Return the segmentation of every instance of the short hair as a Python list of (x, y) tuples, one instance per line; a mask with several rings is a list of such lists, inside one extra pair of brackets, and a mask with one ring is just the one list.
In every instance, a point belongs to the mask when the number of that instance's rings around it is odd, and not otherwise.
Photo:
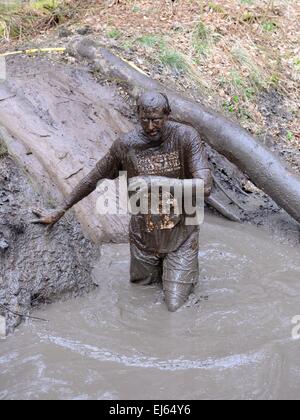
[(137, 111), (139, 112), (143, 109), (152, 110), (154, 111), (158, 109), (162, 109), (165, 114), (168, 115), (171, 113), (171, 109), (168, 98), (164, 93), (153, 91), (150, 91), (143, 93), (138, 97), (137, 102)]

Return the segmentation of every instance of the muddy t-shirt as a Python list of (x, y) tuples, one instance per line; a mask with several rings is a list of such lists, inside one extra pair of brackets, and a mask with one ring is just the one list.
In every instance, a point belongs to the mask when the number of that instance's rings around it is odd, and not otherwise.
[[(127, 171), (128, 178), (140, 176), (158, 176), (182, 179), (203, 178), (205, 169), (210, 169), (204, 146), (197, 131), (189, 126), (173, 122), (167, 122), (163, 129), (161, 138), (159, 142), (149, 142), (141, 130), (134, 130), (115, 141), (107, 155), (97, 163), (100, 178), (114, 179), (119, 175), (119, 171)], [(138, 214), (132, 216), (130, 224), (130, 240), (141, 249), (155, 253), (168, 253), (177, 249), (198, 226), (186, 226), (184, 216), (180, 216), (161, 214), (159, 216)]]

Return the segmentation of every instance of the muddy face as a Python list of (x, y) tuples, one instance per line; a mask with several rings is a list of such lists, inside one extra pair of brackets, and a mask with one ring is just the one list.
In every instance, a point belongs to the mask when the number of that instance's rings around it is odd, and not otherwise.
[(158, 92), (152, 91), (154, 92), (149, 91), (139, 96), (137, 103), (137, 109), (141, 125), (146, 139), (150, 142), (155, 142), (160, 140), (162, 135), (162, 131), (169, 115), (171, 111), (168, 99), (164, 94)]
[(142, 128), (146, 138), (150, 141), (158, 141), (160, 140), (163, 128), (167, 119), (167, 117), (163, 110), (163, 109), (152, 110), (150, 109), (142, 109), (139, 113), (139, 117), (141, 124)]

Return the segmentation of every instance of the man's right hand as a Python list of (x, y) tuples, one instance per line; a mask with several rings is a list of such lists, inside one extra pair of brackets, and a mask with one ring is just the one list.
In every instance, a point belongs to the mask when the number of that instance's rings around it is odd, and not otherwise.
[(41, 224), (53, 226), (55, 224), (64, 216), (65, 212), (65, 210), (61, 208), (53, 211), (49, 211), (37, 209), (32, 209), (32, 213), (37, 216), (37, 219), (33, 220), (31, 220), (31, 223), (37, 224)]

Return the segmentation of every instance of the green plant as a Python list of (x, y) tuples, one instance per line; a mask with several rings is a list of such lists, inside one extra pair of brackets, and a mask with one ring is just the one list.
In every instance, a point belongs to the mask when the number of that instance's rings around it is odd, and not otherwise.
[(194, 31), (193, 34), (193, 48), (196, 53), (198, 57), (198, 58), (202, 56), (207, 56), (209, 52), (210, 43), (212, 42), (211, 34), (209, 30), (205, 25), (204, 23), (200, 21), (196, 26)]
[(252, 100), (258, 91), (257, 87), (251, 84), (251, 78), (246, 78), (241, 75), (237, 70), (233, 69), (226, 78), (224, 77), (220, 78), (218, 83), (220, 87), (226, 91), (228, 95), (230, 95), (232, 99), (230, 101), (227, 105), (223, 105), (223, 108), (230, 112), (238, 111), (240, 115), (247, 115), (241, 107), (243, 103), (247, 103), (247, 101)]
[[(183, 55), (177, 51), (169, 47), (169, 46), (163, 37), (153, 34), (144, 35), (136, 38), (136, 42), (146, 48), (150, 48), (154, 50), (152, 56), (162, 64), (179, 71), (183, 71), (187, 69), (188, 65)], [(155, 52), (157, 52), (157, 56), (155, 56)]]
[(234, 95), (232, 99), (235, 104), (239, 104), (239, 99), (238, 95)]
[(7, 148), (5, 144), (2, 140), (0, 136), (0, 158), (1, 158), (7, 155), (8, 153), (8, 152)]
[(125, 41), (122, 45), (122, 46), (125, 50), (129, 50), (133, 48), (134, 44), (132, 40), (129, 40)]
[(216, 3), (210, 2), (208, 4), (209, 10), (210, 8), (213, 12), (218, 13), (225, 13), (225, 12), (224, 8), (220, 5)]
[(232, 85), (236, 88), (244, 87), (245, 86), (245, 82), (244, 80), (238, 71), (234, 70), (233, 69), (230, 73), (230, 81)]
[(272, 74), (269, 80), (269, 84), (276, 87), (277, 86), (278, 86), (280, 79), (279, 80), (279, 75), (277, 74)]
[(151, 34), (149, 35), (144, 35), (140, 37), (139, 37), (135, 40), (141, 45), (145, 47), (150, 47), (152, 48), (157, 47), (164, 48), (165, 46), (165, 42), (161, 36)]
[(248, 111), (241, 105), (241, 101), (239, 97), (240, 96), (234, 95), (230, 100), (223, 103), (223, 109), (227, 112), (231, 113), (235, 113), (239, 118), (243, 120), (247, 119), (252, 119), (252, 117)]
[(78, 12), (78, 7), (76, 6), (70, 8), (70, 1), (46, 0), (40, 0), (29, 4), (25, 3), (16, 4), (13, 6), (0, 6), (0, 37), (4, 37), (8, 40), (12, 38), (19, 38), (35, 34), (48, 29), (62, 23), (67, 19), (74, 17)]
[(226, 102), (224, 102), (223, 105), (223, 109), (228, 112), (233, 113), (234, 113), (236, 108), (235, 109), (235, 104), (234, 104), (230, 101)]
[(298, 71), (299, 69), (300, 71), (300, 58), (298, 57), (294, 59), (294, 65)]
[(4, 4), (0, 3), (0, 16), (1, 16), (6, 13), (11, 12), (18, 11), (16, 10), (20, 9), (20, 5), (16, 3), (3, 2), (3, 3)]
[(245, 11), (242, 16), (241, 18), (242, 22), (252, 23), (255, 22), (256, 18), (256, 16), (253, 12), (249, 11)]
[(287, 134), (287, 139), (288, 141), (292, 141), (294, 138), (294, 134), (290, 131), (288, 131)]
[[(234, 83), (236, 78), (236, 84), (247, 86), (253, 90), (257, 91), (258, 90), (265, 86), (264, 78), (260, 70), (254, 63), (252, 57), (250, 57), (245, 49), (239, 46), (235, 46), (231, 51), (233, 57), (237, 62), (241, 66), (246, 69), (249, 76), (247, 81), (241, 80), (241, 76), (234, 71), (232, 74), (233, 81)], [(250, 91), (248, 92), (251, 95)]]
[(262, 23), (262, 25), (261, 25), (263, 30), (267, 32), (273, 32), (277, 30), (278, 29), (278, 25), (274, 22), (270, 21), (265, 21), (267, 22)]
[(107, 33), (108, 38), (115, 39), (116, 39), (116, 40), (120, 38), (122, 34), (121, 31), (116, 28), (111, 28), (113, 29), (110, 29)]
[(133, 13), (137, 13), (141, 12), (141, 8), (135, 5), (135, 6), (132, 7), (132, 11)]
[(31, 7), (34, 9), (43, 9), (51, 11), (55, 10), (59, 5), (59, 1), (57, 0), (37, 0), (37, 1), (30, 3)]
[(208, 29), (203, 22), (200, 21), (197, 25), (194, 32), (194, 36), (200, 41), (205, 42), (207, 42), (209, 37), (209, 31)]
[(174, 50), (166, 48), (165, 48), (161, 50), (159, 58), (161, 63), (173, 69), (175, 69), (179, 71), (183, 71), (187, 69), (187, 64), (183, 55)]

